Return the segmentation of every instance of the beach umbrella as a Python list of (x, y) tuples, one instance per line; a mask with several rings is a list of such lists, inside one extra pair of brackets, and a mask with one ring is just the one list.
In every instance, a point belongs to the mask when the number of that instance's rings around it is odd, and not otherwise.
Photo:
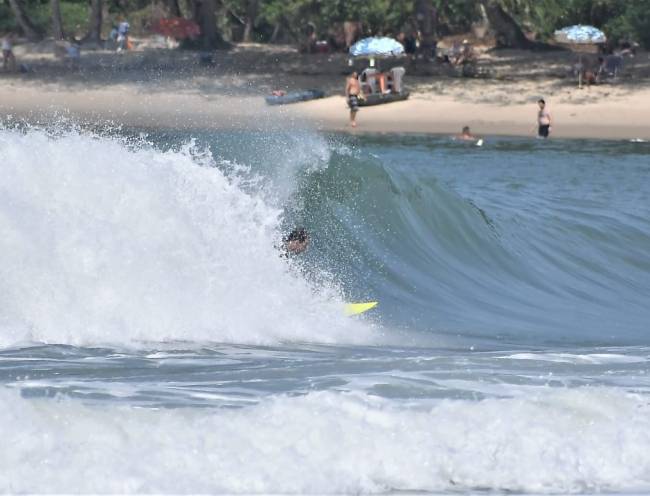
[(349, 52), (352, 57), (357, 57), (378, 58), (399, 56), (405, 54), (403, 45), (394, 39), (386, 37), (370, 37), (361, 40), (351, 46)]
[(188, 38), (195, 38), (199, 36), (201, 32), (199, 25), (196, 22), (180, 17), (173, 18), (161, 19), (153, 26), (153, 31), (163, 36), (180, 40)]
[(554, 34), (555, 40), (560, 43), (572, 45), (590, 45), (604, 43), (607, 41), (605, 34), (600, 30), (592, 26), (586, 25), (575, 25), (573, 26), (569, 26), (559, 30), (556, 30)]
[(555, 31), (554, 36), (555, 40), (559, 43), (571, 46), (574, 50), (579, 52), (579, 64), (578, 77), (579, 87), (582, 87), (582, 55), (581, 50), (585, 47), (603, 43), (607, 41), (606, 35), (599, 29), (588, 25), (573, 25)]

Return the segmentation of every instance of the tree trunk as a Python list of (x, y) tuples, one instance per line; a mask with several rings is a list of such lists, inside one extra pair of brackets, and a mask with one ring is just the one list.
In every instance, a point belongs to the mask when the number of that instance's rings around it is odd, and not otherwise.
[(259, 3), (258, 0), (247, 0), (247, 8), (246, 19), (243, 37), (243, 42), (251, 42), (256, 19), (257, 19)]
[(204, 50), (210, 50), (221, 47), (227, 46), (217, 29), (216, 20), (217, 0), (201, 0), (196, 2), (198, 4), (196, 13), (199, 17), (195, 19), (199, 24), (201, 28), (201, 38), (200, 36), (201, 48)]
[(178, 0), (168, 0), (168, 4), (169, 10), (171, 15), (175, 17), (182, 17), (182, 14)]
[(345, 42), (345, 46), (346, 50), (350, 48), (360, 37), (362, 33), (362, 26), (361, 22), (357, 21), (344, 21), (343, 25), (343, 29)]
[(26, 37), (32, 41), (36, 41), (42, 38), (42, 34), (39, 29), (35, 26), (26, 13), (22, 0), (9, 0), (10, 5), (14, 13), (16, 20)]
[(200, 0), (189, 0), (189, 5), (191, 12), (191, 18), (200, 26), (202, 25), (201, 18), (201, 4)]
[(281, 31), (281, 23), (279, 20), (275, 25), (271, 36), (269, 42), (270, 43), (272, 44), (277, 42), (279, 36)]
[(52, 22), (52, 35), (55, 40), (60, 40), (64, 38), (63, 26), (62, 22), (60, 6), (60, 0), (51, 0)]
[(520, 48), (525, 49), (533, 47), (535, 43), (531, 42), (525, 35), (520, 27), (516, 22), (501, 6), (497, 0), (484, 0), (482, 3), (485, 9), (491, 28), (495, 31), (497, 39), (497, 46), (506, 48)]
[(418, 30), (421, 34), (420, 51), (422, 53), (427, 57), (433, 56), (433, 50), (435, 46), (435, 25), (436, 11), (432, 4), (432, 0), (416, 0), (415, 9), (415, 16)]
[(102, 12), (102, 0), (91, 0), (91, 10), (89, 20), (89, 29), (85, 39), (92, 42), (101, 43)]

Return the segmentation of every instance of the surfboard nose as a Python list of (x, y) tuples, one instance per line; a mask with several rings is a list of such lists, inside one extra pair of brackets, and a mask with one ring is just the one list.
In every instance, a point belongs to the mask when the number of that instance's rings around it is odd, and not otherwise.
[(378, 305), (378, 302), (371, 302), (351, 303), (345, 304), (344, 310), (345, 316), (351, 316), (361, 314), (373, 308)]

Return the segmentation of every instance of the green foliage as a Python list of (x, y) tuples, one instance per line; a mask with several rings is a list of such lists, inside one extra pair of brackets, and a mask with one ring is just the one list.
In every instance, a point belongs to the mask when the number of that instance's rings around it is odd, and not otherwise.
[(438, 23), (438, 29), (439, 34), (449, 34), (468, 31), (472, 23), (480, 18), (479, 2), (475, 0), (433, 0), (433, 4), (437, 11)]
[(12, 11), (8, 3), (0, 3), (0, 34), (16, 30), (16, 24), (14, 16)]
[(623, 11), (620, 15), (608, 20), (604, 26), (605, 30), (613, 40), (637, 41), (646, 48), (650, 48), (650, 0), (633, 0), (635, 1), (625, 2), (625, 7)]
[(584, 24), (596, 26), (604, 31), (612, 42), (620, 40), (633, 40), (642, 43), (646, 48), (650, 48), (650, 0), (500, 0), (502, 5), (522, 26), (535, 33), (539, 39), (546, 40), (551, 38), (555, 30), (567, 26), (578, 24)]
[[(67, 34), (75, 34), (80, 35), (86, 31), (88, 20), (88, 5), (86, 1), (64, 1), (61, 1), (61, 12), (63, 23), (64, 32)], [(31, 2), (25, 2), (26, 7), (26, 11), (33, 23), (45, 33), (50, 35), (52, 27), (51, 7), (49, 1), (33, 1)], [(0, 33), (11, 31), (16, 32), (18, 28), (10, 6), (6, 3), (0, 3)]]
[[(73, 35), (80, 37), (86, 33), (88, 21), (88, 9), (87, 2), (79, 2), (61, 1), (61, 15), (63, 23), (63, 28), (65, 35)], [(48, 32), (51, 30), (51, 19), (48, 18), (49, 25), (47, 26)], [(48, 15), (51, 15), (50, 7), (48, 2)]]
[(283, 23), (297, 32), (302, 30), (309, 24), (315, 26), (317, 33), (326, 33), (335, 25), (348, 21), (361, 21), (368, 32), (377, 33), (395, 33), (403, 28), (408, 21), (413, 11), (413, 0), (400, 1), (384, 0), (267, 0), (262, 2), (260, 12), (262, 19), (270, 24)]
[[(67, 35), (75, 35), (79, 36), (85, 34), (88, 23), (88, 6), (87, 2), (79, 2), (61, 1), (61, 18), (63, 22), (63, 32)], [(52, 30), (52, 9), (49, 2), (32, 2), (27, 4), (27, 12), (31, 20), (45, 33), (50, 34)]]
[[(257, 0), (258, 6), (255, 22), (256, 38), (262, 41), (269, 38), (274, 26), (279, 24), (296, 39), (303, 37), (311, 25), (316, 29), (317, 36), (324, 37), (340, 29), (344, 21), (360, 21), (366, 34), (379, 34), (396, 35), (399, 31), (412, 29), (415, 25), (417, 0)], [(638, 42), (650, 49), (650, 0), (496, 0), (526, 30), (533, 33), (540, 40), (550, 40), (555, 29), (574, 24), (590, 24), (603, 29), (612, 41), (624, 39)], [(480, 5), (489, 0), (429, 0), (435, 9), (437, 21), (436, 30), (438, 35), (466, 32), (481, 15)], [(104, 24), (122, 14), (129, 18), (135, 31), (147, 26), (151, 10), (151, 0), (105, 0), (109, 15)], [(87, 30), (89, 7), (88, 0), (62, 0), (61, 7), (65, 33), (80, 35)], [(249, 11), (248, 7), (251, 0), (222, 0), (217, 22), (221, 31), (231, 27), (240, 28)], [(29, 15), (34, 23), (48, 33), (51, 29), (51, 14), (49, 0), (23, 0)], [(0, 33), (16, 29), (15, 19), (7, 1), (0, 0)], [(192, 0), (180, 0), (187, 16), (191, 10)]]

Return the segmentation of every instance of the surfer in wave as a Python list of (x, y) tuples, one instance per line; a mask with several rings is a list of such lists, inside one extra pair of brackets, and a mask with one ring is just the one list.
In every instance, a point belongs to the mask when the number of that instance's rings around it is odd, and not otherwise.
[(284, 247), (286, 251), (287, 255), (292, 254), (299, 254), (305, 251), (309, 244), (309, 237), (308, 233), (305, 228), (301, 227), (293, 230), (284, 238)]

